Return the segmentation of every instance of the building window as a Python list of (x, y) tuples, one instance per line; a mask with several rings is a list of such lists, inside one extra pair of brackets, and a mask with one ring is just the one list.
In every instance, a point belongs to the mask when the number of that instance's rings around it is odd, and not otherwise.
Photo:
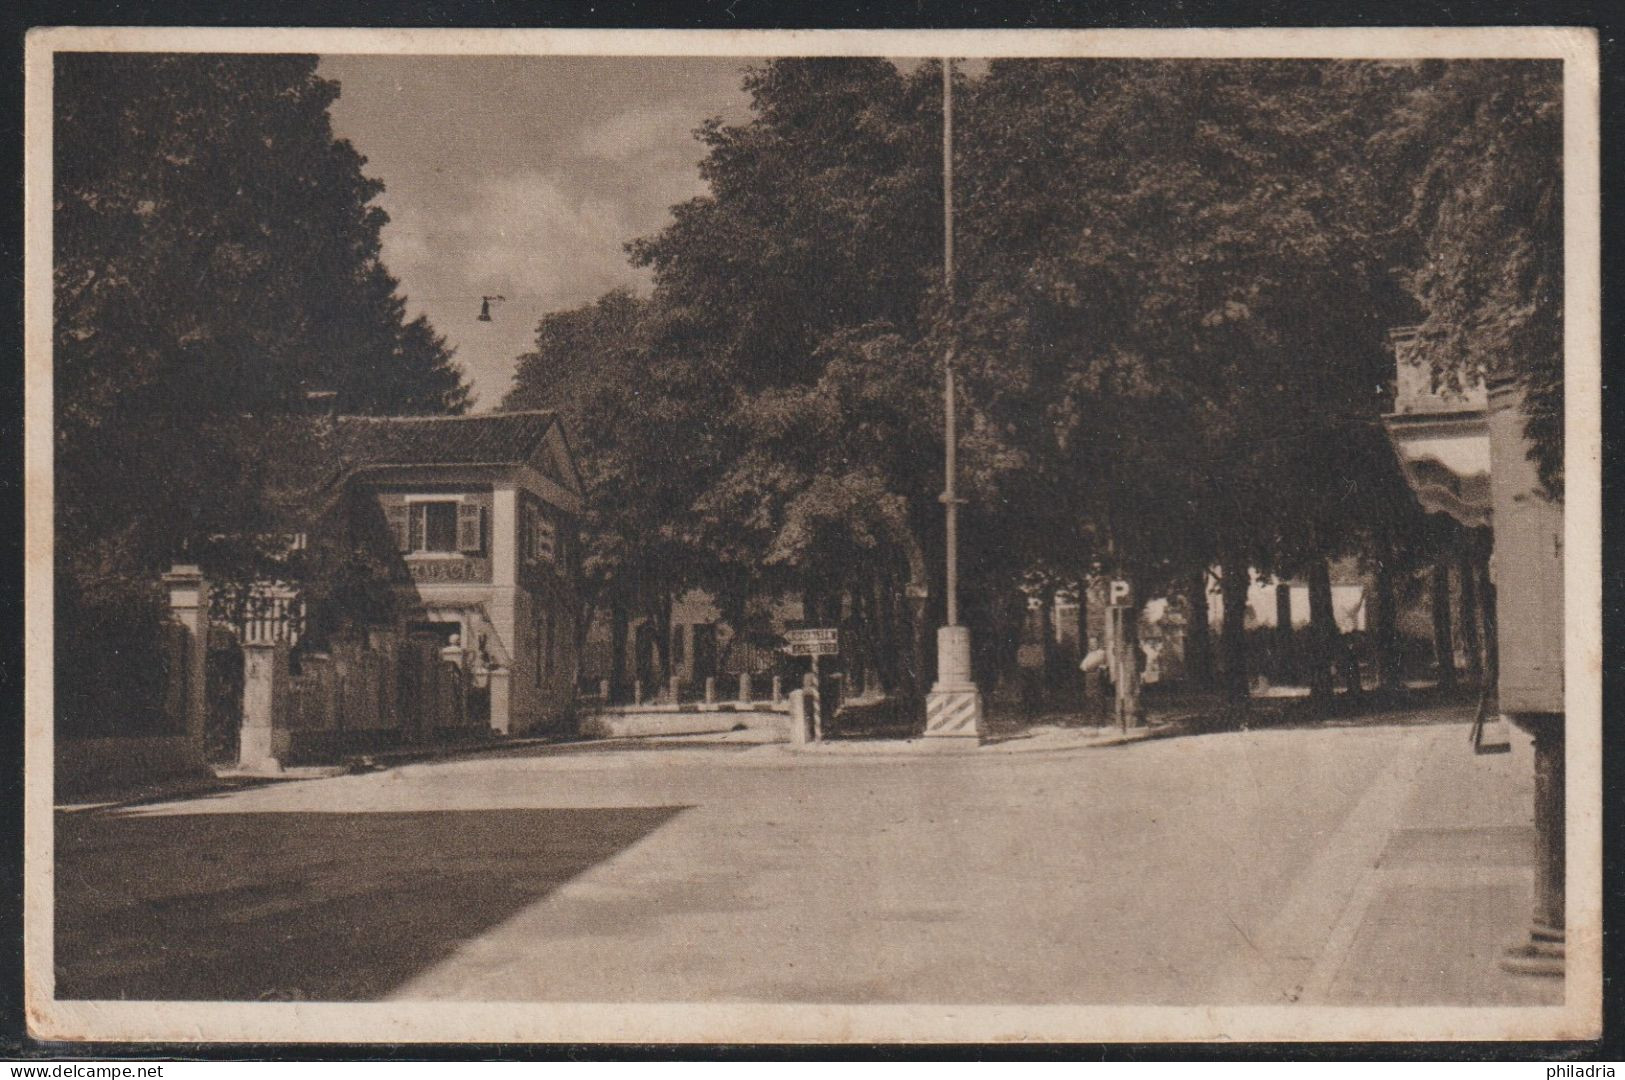
[(533, 512), (530, 521), (530, 528), (528, 538), (528, 557), (533, 560), (553, 562), (557, 558), (556, 541), (556, 530), (552, 522), (539, 512)]
[(413, 503), (410, 507), (411, 550), (417, 552), (454, 552), (458, 550), (457, 537), (458, 504), (454, 501)]
[(400, 551), (407, 554), (418, 553), (480, 555), (484, 553), (487, 533), (485, 508), (477, 502), (453, 499), (410, 499), (404, 503), (386, 507), (385, 512)]

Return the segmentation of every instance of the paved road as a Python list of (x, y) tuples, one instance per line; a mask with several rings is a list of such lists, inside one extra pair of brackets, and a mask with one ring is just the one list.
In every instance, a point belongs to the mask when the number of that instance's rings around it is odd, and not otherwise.
[(562, 753), (555, 749), (506, 752), (108, 813), (66, 813), (58, 817), (58, 991), (59, 997), (843, 1002), (1512, 1004), (1560, 1001), (1562, 984), (1501, 975), (1495, 953), (1525, 930), (1530, 882), (1528, 747), (1498, 758), (1472, 758), (1459, 713), (1440, 723), (1261, 731), (1161, 739), (1119, 747), (1021, 752), (1019, 743), (955, 754), (798, 754), (777, 745)]

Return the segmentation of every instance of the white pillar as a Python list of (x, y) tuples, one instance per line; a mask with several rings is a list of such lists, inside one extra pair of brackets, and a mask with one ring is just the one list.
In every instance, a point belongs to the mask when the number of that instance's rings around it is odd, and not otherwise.
[(806, 692), (798, 689), (790, 692), (789, 698), (790, 744), (803, 745), (809, 741), (809, 722)]
[(252, 642), (244, 645), (244, 681), (242, 716), (239, 744), (239, 766), (244, 769), (258, 771), (280, 771), (288, 747), (287, 710), (288, 651), (284, 642)]
[(506, 667), (494, 666), (488, 670), (489, 700), (490, 704), (489, 715), (490, 728), (499, 734), (509, 734), (511, 729), (510, 680), (510, 671)]
[(982, 733), (983, 717), (981, 696), (971, 677), (970, 635), (968, 627), (951, 625), (938, 628), (938, 678), (926, 700), (927, 721), (925, 734), (930, 737), (979, 738)]
[(494, 489), (489, 539), (493, 588), (513, 588), (517, 581), (517, 491), (511, 487), (498, 487)]

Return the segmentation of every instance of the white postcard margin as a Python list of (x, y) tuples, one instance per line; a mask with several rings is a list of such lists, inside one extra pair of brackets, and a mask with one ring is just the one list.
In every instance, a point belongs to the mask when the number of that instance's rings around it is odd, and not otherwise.
[[(1601, 1033), (1601, 391), (1599, 81), (1596, 33), (1583, 27), (883, 31), (102, 28), (59, 27), (29, 32), (25, 60), (25, 790), (24, 925), (25, 1005), (30, 1034), (46, 1040), (178, 1042), (474, 1042), (733, 1043), (1537, 1040), (1596, 1038)], [(1566, 446), (1567, 964), (1565, 1005), (1534, 1008), (1104, 1007), (391, 1002), (378, 1004), (58, 1001), (53, 994), (53, 502), (51, 97), (52, 57), (59, 51), (678, 56), (868, 55), (918, 57), (1548, 58), (1564, 60), (1564, 115)]]

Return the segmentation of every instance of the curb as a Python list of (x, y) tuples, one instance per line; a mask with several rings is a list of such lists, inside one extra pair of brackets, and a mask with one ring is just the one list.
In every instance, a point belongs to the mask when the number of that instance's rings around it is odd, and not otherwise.
[(1019, 737), (977, 741), (963, 740), (966, 745), (955, 745), (955, 740), (931, 739), (920, 736), (891, 740), (830, 740), (820, 743), (795, 744), (791, 743), (774, 744), (790, 754), (826, 758), (852, 757), (871, 758), (906, 757), (967, 757), (999, 754), (1016, 755), (1071, 752), (1127, 745), (1178, 734), (1184, 729), (1180, 718), (1102, 737), (1062, 742), (1048, 742), (1035, 746), (1020, 746), (1026, 740)]

